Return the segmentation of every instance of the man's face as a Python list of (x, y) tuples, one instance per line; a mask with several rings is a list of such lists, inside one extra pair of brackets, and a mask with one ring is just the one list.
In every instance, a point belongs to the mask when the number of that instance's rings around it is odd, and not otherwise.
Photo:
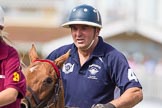
[(78, 24), (79, 25), (73, 25), (69, 26), (71, 27), (71, 32), (73, 39), (74, 43), (78, 49), (84, 49), (82, 50), (86, 49), (91, 43), (93, 39), (94, 40), (98, 35), (98, 32), (97, 34), (95, 28), (91, 26)]

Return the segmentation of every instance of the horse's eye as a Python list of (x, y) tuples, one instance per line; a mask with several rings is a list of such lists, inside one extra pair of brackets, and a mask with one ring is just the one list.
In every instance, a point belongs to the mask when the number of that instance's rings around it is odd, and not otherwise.
[(49, 77), (45, 79), (44, 82), (44, 83), (48, 83), (48, 84), (52, 83), (53, 79), (52, 81), (52, 78)]

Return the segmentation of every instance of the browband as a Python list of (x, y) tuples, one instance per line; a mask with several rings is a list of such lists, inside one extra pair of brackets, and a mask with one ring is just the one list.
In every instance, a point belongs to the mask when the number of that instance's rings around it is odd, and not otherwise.
[(59, 79), (60, 77), (60, 72), (58, 68), (55, 63), (51, 61), (46, 59), (47, 60), (35, 60), (34, 62), (38, 61), (42, 62), (46, 62), (51, 64), (56, 72), (56, 73)]

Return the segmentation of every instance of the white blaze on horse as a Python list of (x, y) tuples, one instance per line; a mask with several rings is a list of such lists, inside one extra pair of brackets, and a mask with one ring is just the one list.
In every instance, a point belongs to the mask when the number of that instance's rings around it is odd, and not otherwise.
[(27, 86), (27, 90), (25, 98), (21, 100), (21, 108), (64, 108), (64, 94), (63, 89), (62, 82), (60, 78), (60, 73), (58, 68), (61, 68), (63, 64), (67, 59), (69, 56), (70, 51), (53, 61), (48, 60), (44, 59), (40, 59), (37, 53), (36, 49), (34, 45), (32, 45), (32, 47), (30, 51), (29, 50), (30, 65), (24, 70), (24, 74), (26, 78)]

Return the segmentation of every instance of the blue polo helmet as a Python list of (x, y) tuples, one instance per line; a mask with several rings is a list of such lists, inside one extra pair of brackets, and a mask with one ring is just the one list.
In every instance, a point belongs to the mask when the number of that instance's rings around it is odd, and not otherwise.
[(89, 5), (87, 5), (83, 4), (85, 5), (80, 5), (72, 9), (71, 13), (67, 22), (63, 24), (62, 23), (62, 27), (68, 28), (71, 26), (69, 25), (76, 24), (82, 24), (96, 27), (101, 28), (102, 28), (102, 22), (100, 14), (98, 10), (93, 7)]

